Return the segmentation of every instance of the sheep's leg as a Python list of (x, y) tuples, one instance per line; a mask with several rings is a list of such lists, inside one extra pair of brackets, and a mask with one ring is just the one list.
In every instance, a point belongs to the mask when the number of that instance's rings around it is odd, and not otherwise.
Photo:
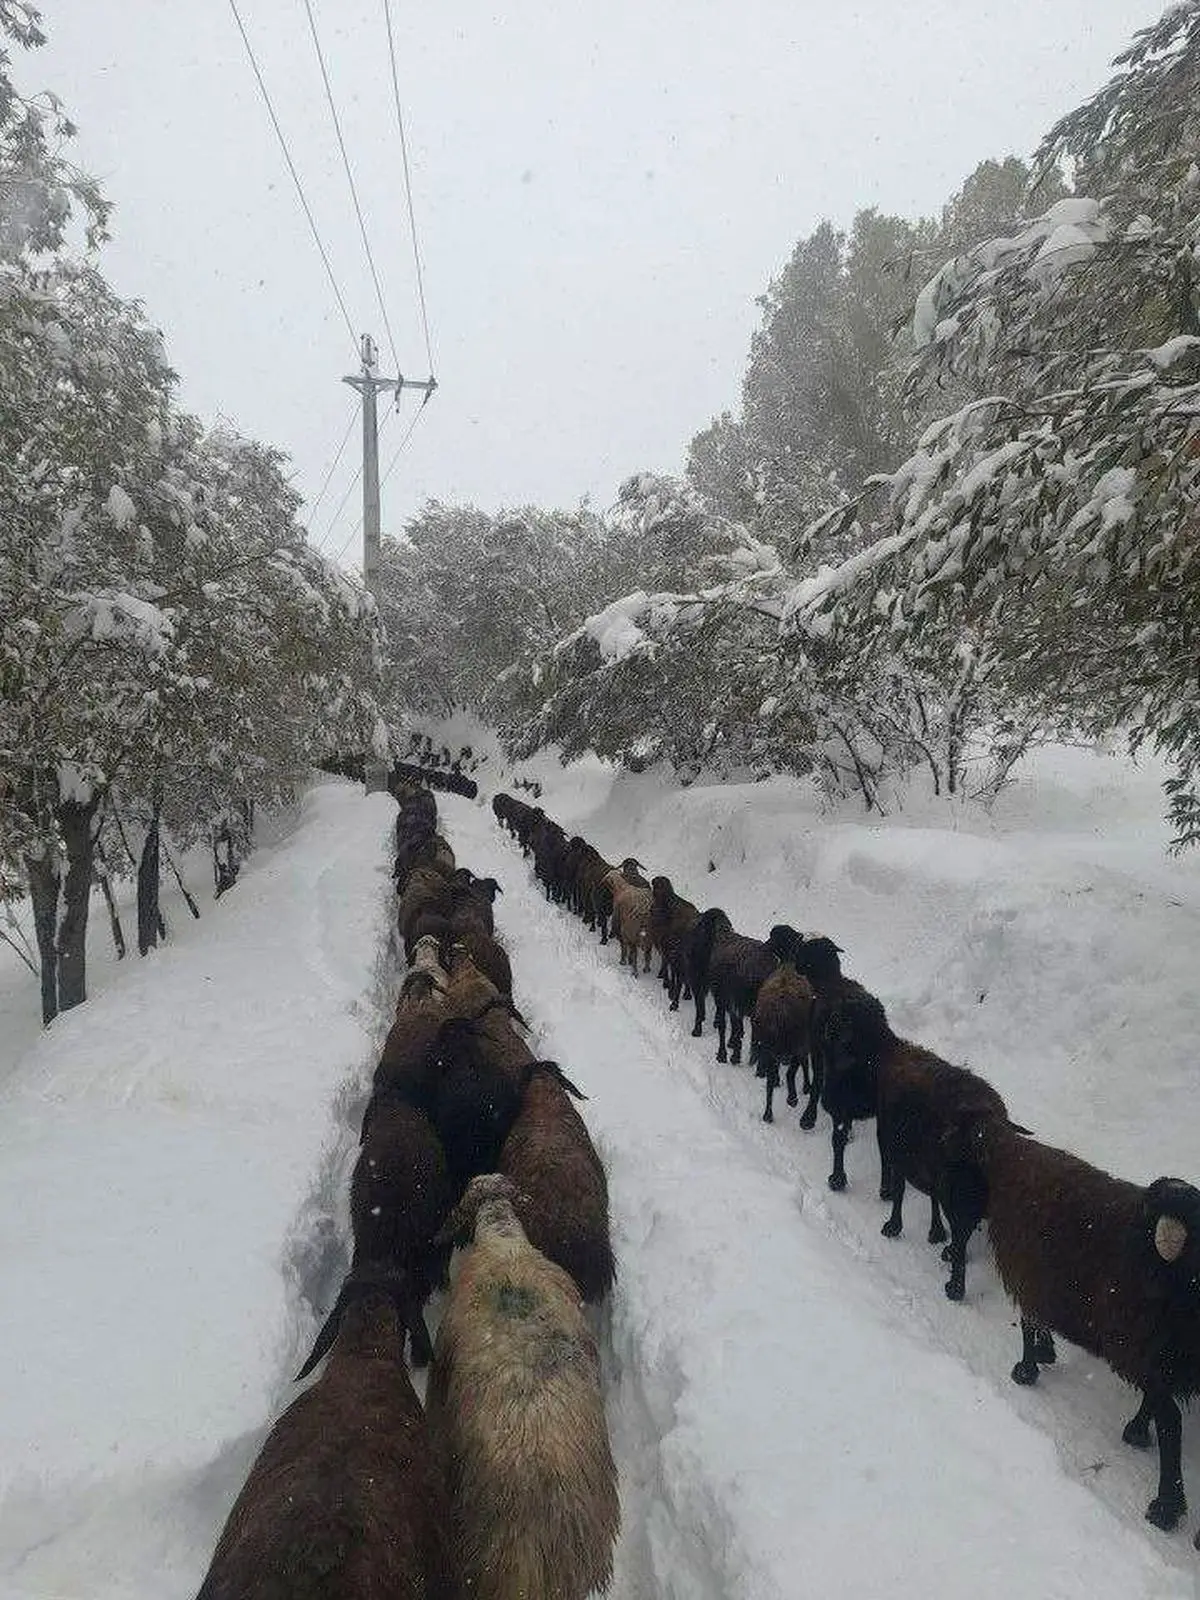
[(1148, 1395), (1143, 1394), (1142, 1402), (1136, 1414), (1125, 1426), (1122, 1437), (1125, 1442), (1137, 1448), (1149, 1448), (1151, 1441), (1150, 1423), (1153, 1415), (1153, 1405)]
[(895, 1238), (901, 1234), (903, 1222), (902, 1215), (903, 1202), (906, 1190), (906, 1180), (902, 1170), (895, 1168), (890, 1173), (890, 1197), (892, 1204), (892, 1212), (882, 1225), (881, 1232), (884, 1237)]
[(606, 945), (609, 941), (609, 934), (607, 914), (602, 911), (597, 913), (597, 917), (599, 928), (601, 945)]
[(844, 1153), (850, 1126), (850, 1122), (834, 1120), (832, 1134), (833, 1170), (828, 1179), (829, 1189), (840, 1192), (848, 1186), (844, 1164)]
[[(651, 945), (647, 943), (644, 947), (644, 954), (643, 973), (649, 973), (651, 968), (653, 950)], [(662, 973), (658, 974), (661, 978)]]
[(1152, 1401), (1154, 1421), (1159, 1445), (1160, 1476), (1156, 1495), (1147, 1508), (1146, 1517), (1153, 1525), (1165, 1531), (1173, 1529), (1187, 1509), (1181, 1466), (1181, 1415), (1178, 1405), (1169, 1393), (1162, 1392), (1155, 1395)]
[(766, 1080), (766, 1098), (763, 1122), (773, 1123), (773, 1096), (780, 1083), (777, 1058), (774, 1053), (764, 1050), (760, 1055), (760, 1067)]
[(730, 1042), (730, 1060), (733, 1065), (741, 1065), (741, 1058), (744, 1028), (744, 1019), (740, 1010), (734, 1008), (731, 1013)]
[[(894, 1156), (890, 1134), (890, 1126), (882, 1110), (877, 1117), (876, 1131), (880, 1162), (880, 1177), (879, 1198), (885, 1202), (893, 1199), (895, 1181), (892, 1169), (894, 1165)], [(903, 1180), (901, 1180), (901, 1190), (903, 1193)], [(900, 1232), (897, 1226), (896, 1233)]]
[(1021, 1327), (1023, 1346), (1022, 1358), (1013, 1368), (1011, 1374), (1012, 1380), (1021, 1386), (1030, 1386), (1036, 1383), (1039, 1375), (1038, 1348), (1044, 1332), (1037, 1325), (1026, 1318), (1021, 1317)]
[(716, 1058), (718, 1062), (725, 1063), (728, 1059), (726, 1040), (727, 1015), (724, 1000), (720, 997), (714, 994), (714, 1024), (717, 1030), (719, 1043)]
[[(796, 1086), (796, 1080), (798, 1068), (797, 1058), (793, 1055), (786, 1072), (787, 1102), (789, 1106), (796, 1106), (798, 1102), (798, 1096)], [(807, 1093), (810, 1086), (805, 1073), (804, 1089)]]
[(815, 1125), (817, 1117), (817, 1109), (820, 1090), (820, 1074), (818, 1069), (814, 1071), (808, 1094), (808, 1100), (799, 1120), (799, 1124), (802, 1129), (812, 1129)]
[(965, 1297), (965, 1271), (967, 1243), (973, 1228), (963, 1227), (961, 1219), (951, 1215), (951, 1242), (942, 1256), (950, 1263), (951, 1270), (949, 1278), (945, 1286), (945, 1294), (951, 1301), (962, 1301)]
[(929, 1243), (935, 1245), (945, 1242), (948, 1236), (941, 1213), (938, 1196), (935, 1190), (930, 1196), (931, 1208), (931, 1217), (930, 1226), (927, 1238)]
[(701, 982), (696, 982), (694, 989), (695, 1011), (695, 1020), (692, 1032), (692, 1037), (698, 1037), (702, 1034), (705, 1017), (705, 985)]

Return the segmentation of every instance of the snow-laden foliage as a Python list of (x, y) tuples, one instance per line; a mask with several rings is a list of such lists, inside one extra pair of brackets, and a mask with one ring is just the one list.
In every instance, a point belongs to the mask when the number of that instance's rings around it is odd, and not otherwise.
[[(1200, 234), (1200, 4), (1188, 0), (1138, 36), (1107, 88), (1052, 129), (1039, 153), (1042, 163), (1072, 162), (1079, 192), (1013, 233), (991, 238), (945, 263), (919, 297), (914, 392), (946, 378), (976, 387), (982, 397), (931, 424), (906, 462), (877, 486), (884, 496), (870, 551), (799, 585), (789, 599), (789, 619), (799, 633), (868, 654), (883, 648), (926, 659), (944, 657), (965, 639), (986, 639), (1011, 706), (1025, 701), (1053, 721), (1094, 732), (1125, 727), (1136, 744), (1151, 741), (1176, 759), (1178, 773), (1168, 786), (1180, 843), (1200, 841), (1200, 718), (1195, 643), (1200, 615), (1200, 559), (1196, 507), (1200, 478), (1200, 309), (1195, 282)], [(862, 523), (861, 502), (838, 520)]]
[[(32, 894), (46, 1017), (84, 997), (84, 938), (95, 851), (102, 829), (100, 872), (130, 865), (129, 833), (116, 814), (163, 824), (185, 840), (290, 789), (312, 762), (338, 749), (367, 747), (379, 724), (378, 685), (382, 656), (375, 605), (306, 544), (279, 453), (179, 413), (160, 335), (137, 306), (116, 298), (93, 262), (72, 261), (62, 250), (72, 205), (86, 213), (90, 243), (101, 238), (107, 209), (92, 185), (62, 158), (57, 146), (72, 130), (54, 100), (24, 101), (15, 92), (0, 59), (0, 520), (0, 895)], [(0, 36), (23, 46), (42, 42), (33, 6), (0, 0)]]

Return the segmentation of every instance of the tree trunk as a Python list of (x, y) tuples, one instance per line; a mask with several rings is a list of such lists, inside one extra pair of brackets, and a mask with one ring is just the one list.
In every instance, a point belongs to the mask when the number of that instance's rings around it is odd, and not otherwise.
[(56, 940), (60, 880), (53, 851), (49, 848), (41, 858), (26, 858), (26, 868), (34, 917), (39, 958), (43, 1022), (48, 1025), (58, 1013), (58, 963)]
[(59, 804), (58, 817), (66, 849), (68, 867), (63, 886), (63, 912), (57, 939), (59, 1010), (70, 1009), (86, 1000), (86, 935), (94, 860), (95, 837), (91, 826), (100, 801), (98, 796), (86, 804), (70, 801)]
[(160, 889), (160, 813), (156, 807), (146, 835), (138, 866), (137, 883), (137, 913), (139, 954), (143, 956), (157, 945), (160, 925), (159, 903)]
[(95, 857), (97, 865), (96, 878), (104, 896), (109, 916), (112, 935), (118, 959), (125, 959), (126, 947), (123, 930), (113, 894), (110, 880), (107, 860), (98, 841), (95, 847)]

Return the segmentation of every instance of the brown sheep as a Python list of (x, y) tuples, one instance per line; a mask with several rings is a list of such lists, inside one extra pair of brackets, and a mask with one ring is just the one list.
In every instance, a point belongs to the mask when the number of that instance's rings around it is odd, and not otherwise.
[(1154, 1423), (1159, 1452), (1159, 1483), (1145, 1515), (1157, 1528), (1172, 1529), (1186, 1509), (1181, 1463), (1181, 1416), (1177, 1401), (1200, 1394), (1200, 1191), (1182, 1180), (1161, 1177), (1144, 1188), (1118, 1179), (1067, 1152), (1041, 1144), (998, 1117), (976, 1130), (975, 1143), (989, 1187), (989, 1235), (1002, 1281), (1021, 1312), (1023, 1352), (1011, 1375), (1017, 1384), (1035, 1384), (1040, 1367), (1055, 1360), (1052, 1334), (1056, 1332), (1106, 1361), (1118, 1375), (1143, 1393), (1141, 1405), (1122, 1433), (1126, 1442), (1144, 1448), (1150, 1444), (1150, 1421)]
[(615, 1270), (609, 1225), (607, 1184), (604, 1170), (584, 1123), (563, 1086), (554, 1076), (536, 1068), (523, 1095), (520, 1110), (498, 1158), (498, 1170), (511, 1179), (517, 1191), (513, 1205), (529, 1240), (542, 1253), (571, 1274), (585, 1302), (598, 1303), (613, 1286)]
[(681, 995), (685, 990), (689, 997), (691, 990), (686, 981), (685, 952), (687, 939), (699, 916), (697, 907), (676, 893), (669, 878), (657, 875), (651, 882), (652, 901), (648, 929), (651, 945), (659, 951), (661, 959), (660, 976), (668, 993), (671, 1010), (678, 1010)]
[(900, 1236), (905, 1189), (908, 1182), (928, 1196), (932, 1207), (928, 1242), (941, 1245), (947, 1237), (941, 1214), (943, 1206), (950, 1225), (950, 1244), (943, 1254), (952, 1267), (945, 1291), (949, 1299), (960, 1300), (965, 1296), (965, 1258), (968, 1239), (988, 1211), (988, 1184), (970, 1144), (974, 1131), (984, 1120), (1008, 1116), (1003, 1100), (991, 1085), (967, 1069), (951, 1065), (926, 1049), (897, 1037), (888, 1025), (882, 1004), (872, 996), (856, 996), (837, 1001), (829, 1010), (825, 1037), (827, 1086), (832, 1099), (844, 1074), (873, 1088), (881, 1169), (880, 1196), (893, 1204), (881, 1231), (887, 1238)]
[(616, 1473), (606, 1426), (598, 1353), (571, 1276), (531, 1246), (514, 1211), (512, 1184), (495, 1173), (472, 1181), (453, 1224), (473, 1232), (473, 1242), (451, 1289), (436, 1341), (427, 1394), (430, 1427), (443, 1445), (454, 1538), (465, 1590), (476, 1600), (582, 1600), (609, 1585), (620, 1515)]
[(612, 891), (612, 908), (613, 928), (617, 935), (620, 949), (620, 965), (629, 964), (632, 975), (637, 976), (639, 950), (643, 955), (644, 962), (643, 971), (649, 971), (651, 960), (651, 948), (649, 930), (652, 896), (649, 888), (629, 883), (618, 877)]
[(318, 1595), (327, 1600), (459, 1600), (448, 1537), (450, 1506), (430, 1433), (403, 1359), (408, 1290), (393, 1274), (361, 1275), (346, 1296), (327, 1365), (320, 1378), (294, 1401), (273, 1426), (224, 1525), (197, 1600), (271, 1600), (280, 1595)]
[(764, 979), (758, 991), (752, 1016), (752, 1043), (750, 1057), (766, 1080), (766, 1096), (763, 1121), (773, 1122), (773, 1094), (780, 1084), (779, 1069), (782, 1062), (787, 1061), (788, 1104), (797, 1104), (795, 1081), (798, 1068), (803, 1067), (806, 1090), (809, 1086), (810, 1033), (814, 994), (811, 984), (790, 964), (783, 962)]
[[(429, 1295), (445, 1274), (447, 1256), (432, 1243), (455, 1201), (442, 1146), (427, 1115), (395, 1088), (374, 1093), (364, 1113), (361, 1148), (351, 1179), (350, 1210), (353, 1241), (351, 1276), (365, 1262), (386, 1262), (405, 1275), (412, 1289), (413, 1309), (410, 1327), (413, 1366), (427, 1366), (432, 1352), (422, 1310)], [(333, 1338), (333, 1313), (318, 1336), (305, 1371), (315, 1365)]]

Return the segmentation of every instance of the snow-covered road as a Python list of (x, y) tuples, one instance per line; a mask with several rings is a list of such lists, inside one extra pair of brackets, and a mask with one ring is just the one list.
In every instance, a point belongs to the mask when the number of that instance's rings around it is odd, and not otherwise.
[[(948, 1305), (918, 1200), (902, 1242), (881, 1240), (873, 1140), (867, 1130), (849, 1147), (850, 1192), (829, 1195), (827, 1131), (801, 1134), (791, 1113), (767, 1129), (752, 1072), (714, 1063), (711, 1033), (695, 1041), (652, 979), (633, 980), (575, 919), (548, 904), (485, 804), (438, 797), (459, 860), (505, 886), (496, 913), (539, 1052), (556, 1057), (591, 1098), (582, 1109), (608, 1164), (620, 1282), (600, 1320), (625, 1516), (614, 1600), (787, 1600), (804, 1595), (1159, 1600), (1196, 1595), (1197, 1559), (1183, 1531), (1168, 1539), (1143, 1524), (1154, 1464), (1118, 1440), (1129, 1397), (1104, 1369), (1071, 1349), (1031, 1394), (1012, 1387), (1013, 1317), (977, 1239), (963, 1307)], [(221, 1522), (342, 1268), (355, 1119), (395, 991), (388, 839), (392, 802), (328, 782), (308, 794), (292, 832), (251, 859), (236, 890), (149, 960), (108, 970), (94, 1000), (5, 1061), (0, 1083), (0, 1344), (10, 1377), (0, 1393), (0, 1600), (184, 1600), (196, 1590)], [(1180, 970), (1196, 918), (1195, 870), (1155, 878), (1153, 840), (1134, 859), (1120, 838), (1008, 841), (824, 826), (777, 788), (666, 792), (586, 770), (563, 773), (545, 804), (610, 850), (619, 838), (701, 901), (720, 899), (748, 929), (778, 918), (833, 927), (919, 1038), (977, 1059), (1040, 1129), (1074, 1114), (1080, 1147), (1137, 1177), (1165, 1144), (1172, 1165), (1189, 1145)], [(1135, 1031), (1171, 1004), (1144, 1075), (1166, 1101), (1132, 1115), (1120, 1092)], [(1033, 987), (1023, 964), (1050, 961), (1044, 994), (1032, 992), (1011, 1039), (973, 991), (982, 970), (1007, 1008)], [(1090, 1004), (1104, 1033), (1074, 1060), (1071, 1040)], [(1200, 1442), (1185, 1422), (1185, 1474), (1200, 1498)], [(1085, 959), (1094, 968), (1104, 1005), (1081, 981)], [(1047, 1050), (1029, 1066), (1029, 1038), (1040, 1033)], [(1121, 939), (1106, 937), (1119, 904)], [(1034, 858), (1046, 882), (1025, 881)]]

